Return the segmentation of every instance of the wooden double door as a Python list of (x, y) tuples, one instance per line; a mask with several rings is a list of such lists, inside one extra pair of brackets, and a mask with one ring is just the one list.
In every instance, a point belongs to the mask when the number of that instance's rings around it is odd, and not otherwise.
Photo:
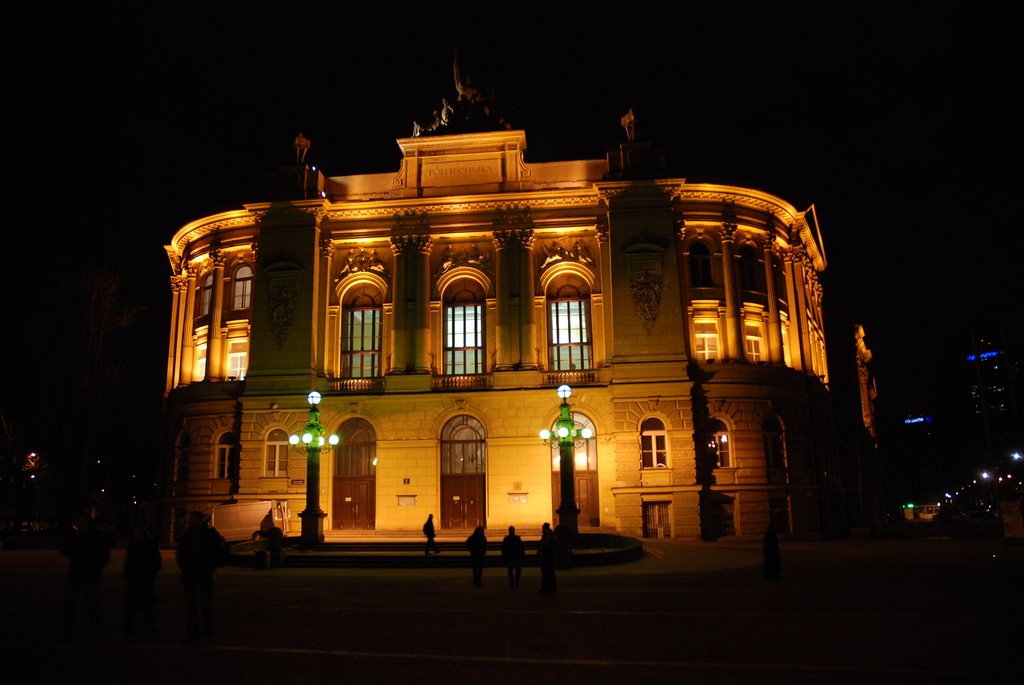
[(472, 529), (478, 526), (486, 526), (485, 517), (485, 478), (483, 474), (444, 474), (441, 483), (441, 527), (449, 529)]
[[(598, 490), (598, 471), (574, 471), (576, 505), (580, 510), (578, 521), (578, 526), (596, 527), (600, 525), (600, 514)], [(552, 494), (553, 510), (552, 525), (557, 525), (558, 519), (557, 512), (561, 504), (561, 471), (552, 471)]]
[(334, 481), (334, 503), (332, 515), (332, 524), (334, 529), (353, 530), (366, 530), (375, 528), (375, 476), (335, 476)]

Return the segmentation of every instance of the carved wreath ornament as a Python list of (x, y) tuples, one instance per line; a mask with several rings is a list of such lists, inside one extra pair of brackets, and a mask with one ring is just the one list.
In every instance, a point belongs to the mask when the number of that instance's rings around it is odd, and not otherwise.
[(648, 271), (640, 271), (630, 275), (630, 285), (632, 293), (634, 308), (646, 333), (650, 335), (655, 322), (660, 304), (660, 299), (662, 287), (662, 278), (660, 274), (655, 274)]

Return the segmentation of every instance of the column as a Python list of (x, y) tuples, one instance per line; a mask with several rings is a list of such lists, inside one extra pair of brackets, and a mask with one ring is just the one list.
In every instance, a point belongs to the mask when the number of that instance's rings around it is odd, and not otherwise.
[(535, 284), (533, 250), (535, 238), (533, 229), (523, 229), (518, 232), (520, 251), (520, 261), (519, 268), (520, 284), (519, 291), (520, 303), (520, 369), (538, 369), (536, 324), (534, 317), (534, 298)]
[(315, 309), (312, 319), (315, 330), (315, 356), (312, 366), (319, 374), (328, 375), (329, 367), (327, 360), (328, 341), (327, 337), (330, 327), (326, 325), (327, 321), (327, 310), (330, 299), (331, 273), (331, 265), (334, 248), (332, 239), (328, 236), (319, 239), (320, 255), (320, 267), (317, 275)]
[(187, 278), (180, 276), (172, 276), (169, 281), (172, 294), (171, 319), (169, 332), (168, 355), (165, 388), (166, 394), (176, 387), (180, 377), (180, 365), (182, 353), (182, 343), (184, 332), (187, 328), (184, 321), (184, 300), (187, 296)]
[(495, 250), (495, 329), (496, 371), (508, 370), (512, 369), (513, 363), (510, 324), (510, 301), (511, 297), (509, 279), (510, 268), (508, 262), (510, 252), (508, 248), (513, 236), (512, 232), (507, 230), (501, 230), (492, 232), (492, 240)]
[(429, 260), (432, 244), (429, 236), (417, 236), (411, 239), (416, 251), (416, 260), (413, 266), (415, 289), (415, 306), (413, 319), (415, 323), (413, 347), (411, 357), (413, 373), (419, 373), (426, 374), (431, 372), (430, 363), (430, 315), (431, 281)]
[(402, 237), (393, 237), (391, 241), (391, 247), (394, 259), (392, 279), (393, 283), (392, 291), (393, 321), (391, 341), (391, 354), (390, 373), (403, 374), (407, 372), (408, 363), (408, 317), (406, 295), (408, 277), (406, 272), (408, 267), (407, 247), (408, 243), (407, 239)]
[(803, 289), (802, 258), (805, 250), (800, 246), (793, 246), (784, 251), (785, 267), (785, 277), (790, 319), (789, 331), (790, 355), (793, 368), (804, 371), (804, 358), (806, 347), (804, 340), (806, 327), (806, 314), (803, 308), (805, 304)]
[(194, 370), (194, 350), (195, 346), (194, 331), (194, 308), (197, 295), (196, 290), (195, 268), (187, 268), (187, 278), (184, 296), (184, 314), (180, 331), (181, 338), (180, 343), (182, 348), (180, 382), (183, 386), (192, 383)]
[(767, 341), (768, 349), (768, 362), (775, 364), (780, 364), (784, 362), (781, 337), (781, 326), (774, 274), (774, 223), (771, 223), (772, 230), (764, 239), (762, 243), (764, 258), (766, 286), (766, 292), (768, 303)]
[(739, 297), (734, 269), (733, 246), (734, 237), (738, 226), (735, 222), (723, 222), (721, 232), (726, 318), (725, 335), (726, 359), (735, 360), (744, 358), (742, 321), (740, 317), (739, 306)]
[(213, 273), (212, 292), (207, 343), (207, 378), (211, 381), (218, 381), (223, 380), (223, 358), (221, 330), (224, 289), (224, 275), (225, 257), (222, 251), (218, 249), (214, 249), (209, 253), (214, 265)]

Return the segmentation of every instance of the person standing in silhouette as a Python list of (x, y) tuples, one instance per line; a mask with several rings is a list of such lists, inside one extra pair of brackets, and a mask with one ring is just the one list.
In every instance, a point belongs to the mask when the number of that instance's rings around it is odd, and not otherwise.
[(72, 536), (64, 542), (60, 550), (62, 555), (69, 558), (68, 579), (68, 593), (65, 600), (61, 626), (61, 638), (66, 641), (73, 640), (79, 601), (84, 601), (95, 634), (99, 635), (102, 631), (101, 584), (102, 572), (110, 558), (110, 545), (105, 535), (97, 527), (91, 516), (84, 514), (78, 517), (72, 531)]
[(429, 514), (427, 519), (422, 528), (424, 534), (426, 538), (425, 549), (425, 555), (428, 556), (432, 553), (430, 552), (441, 553), (435, 541), (435, 535), (436, 533), (433, 520), (433, 514)]
[(556, 592), (556, 567), (558, 562), (559, 544), (549, 523), (545, 522), (542, 527), (541, 539), (539, 544), (538, 553), (541, 558), (541, 592)]
[(521, 536), (515, 534), (515, 526), (509, 526), (507, 535), (503, 538), (501, 546), (501, 556), (507, 570), (508, 580), (510, 589), (516, 589), (519, 587), (522, 570), (522, 563), (525, 556), (525, 550)]
[(465, 542), (470, 554), (473, 577), (473, 585), (476, 587), (482, 587), (482, 576), (484, 563), (487, 547), (487, 540), (483, 526), (477, 526)]
[(779, 580), (780, 574), (781, 558), (777, 533), (775, 523), (770, 523), (764, 535), (763, 542), (763, 548), (764, 562), (763, 571), (765, 579)]
[(134, 632), (136, 612), (141, 612), (144, 621), (150, 632), (154, 632), (156, 627), (155, 616), (155, 608), (157, 601), (155, 590), (155, 582), (157, 574), (162, 565), (162, 558), (158, 543), (141, 524), (133, 527), (133, 535), (127, 544), (123, 569), (123, 577), (125, 581), (123, 636), (128, 639)]
[(181, 572), (181, 580), (184, 590), (187, 639), (198, 640), (200, 623), (207, 634), (212, 628), (213, 590), (215, 570), (226, 563), (226, 553), (224, 540), (216, 530), (208, 525), (201, 511), (192, 511), (189, 516), (188, 528), (179, 539), (176, 554), (176, 559)]

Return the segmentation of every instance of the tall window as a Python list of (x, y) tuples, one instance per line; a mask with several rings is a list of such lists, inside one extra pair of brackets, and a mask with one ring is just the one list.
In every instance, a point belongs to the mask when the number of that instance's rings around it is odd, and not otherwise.
[(782, 433), (778, 423), (774, 418), (768, 417), (763, 420), (762, 425), (762, 433), (763, 437), (766, 467), (771, 468), (782, 468), (784, 465), (784, 445), (782, 437)]
[(243, 309), (250, 308), (253, 277), (252, 268), (248, 265), (243, 265), (235, 271), (233, 287), (233, 309)]
[(656, 418), (647, 418), (641, 425), (641, 445), (642, 467), (646, 468), (667, 467), (667, 434), (662, 421)]
[(265, 442), (265, 477), (283, 477), (287, 475), (287, 461), (289, 445), (287, 433), (281, 429), (274, 429), (268, 435)]
[(751, 362), (758, 362), (763, 360), (762, 343), (762, 329), (758, 324), (744, 323), (745, 344), (745, 348), (747, 360)]
[(690, 245), (690, 255), (689, 260), (691, 276), (691, 287), (709, 287), (713, 286), (712, 273), (712, 258), (710, 250), (702, 243), (696, 242)]
[(198, 345), (195, 352), (196, 358), (195, 357), (194, 380), (199, 381), (205, 380), (207, 364), (207, 345), (205, 342)]
[(358, 418), (345, 421), (339, 432), (341, 440), (338, 452), (339, 456), (335, 465), (335, 476), (374, 476), (377, 462), (375, 432), (371, 424), (364, 419)]
[(559, 371), (582, 370), (592, 368), (592, 345), (589, 318), (589, 297), (573, 284), (565, 284), (558, 289), (549, 303), (549, 316), (550, 366), (552, 370)]
[(201, 289), (199, 294), (200, 298), (199, 316), (204, 316), (209, 314), (212, 300), (213, 280), (213, 274), (208, 274), (203, 280)]
[(730, 439), (727, 428), (721, 420), (714, 419), (708, 424), (707, 431), (717, 455), (717, 466), (721, 468), (731, 468), (732, 466)]
[(226, 433), (220, 437), (215, 449), (214, 462), (214, 472), (213, 477), (216, 479), (227, 479), (229, 476), (229, 459), (232, 446), (231, 435)]
[(382, 306), (375, 297), (365, 289), (350, 298), (344, 308), (342, 332), (342, 372), (344, 378), (372, 378), (381, 376), (381, 334)]
[(697, 320), (694, 324), (695, 347), (694, 349), (695, 357), (704, 361), (719, 358), (719, 342), (717, 322), (705, 320), (703, 321)]
[(748, 245), (741, 248), (739, 255), (739, 271), (740, 289), (750, 291), (761, 291), (760, 280), (758, 277), (758, 260), (757, 255), (753, 248)]
[(485, 359), (483, 308), (484, 293), (478, 283), (470, 279), (462, 279), (450, 289), (451, 297), (446, 297), (445, 314), (444, 357), (444, 374), (450, 375), (484, 374), (484, 357)]
[(249, 344), (247, 339), (229, 339), (228, 364), (228, 377), (240, 380), (245, 378), (247, 367), (248, 348)]
[(483, 425), (475, 418), (462, 414), (450, 420), (443, 428), (441, 438), (441, 473), (446, 474), (485, 474), (486, 443)]

